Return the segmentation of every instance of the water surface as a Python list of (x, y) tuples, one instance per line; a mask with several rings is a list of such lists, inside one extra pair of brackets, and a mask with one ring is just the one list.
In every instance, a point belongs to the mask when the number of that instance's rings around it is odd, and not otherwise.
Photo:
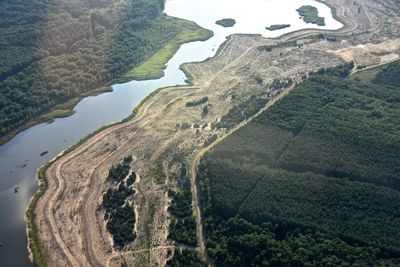
[[(339, 29), (342, 25), (333, 19), (329, 8), (319, 3), (309, 0), (167, 0), (166, 5), (166, 14), (191, 20), (204, 27), (214, 31), (214, 37), (205, 42), (196, 42), (183, 45), (169, 62), (163, 78), (157, 80), (141, 81), (134, 81), (113, 86), (114, 91), (97, 96), (84, 98), (74, 109), (76, 114), (66, 118), (57, 119), (51, 124), (43, 123), (28, 129), (20, 133), (7, 143), (0, 147), (0, 241), (2, 245), (0, 249), (0, 266), (33, 266), (28, 259), (24, 217), (25, 211), (30, 199), (36, 191), (36, 170), (59, 153), (79, 140), (100, 127), (119, 121), (128, 116), (135, 105), (153, 91), (160, 87), (185, 84), (186, 77), (179, 69), (179, 65), (186, 62), (203, 60), (214, 55), (220, 44), (225, 40), (228, 35), (235, 33), (261, 34), (266, 37), (274, 37), (292, 31), (311, 27), (327, 29)], [(321, 16), (325, 16), (326, 26), (320, 27), (304, 23), (298, 16), (296, 9), (304, 4), (312, 4), (318, 8)], [(222, 18), (234, 18), (237, 23), (233, 28), (224, 28), (215, 24), (215, 21)], [(292, 27), (272, 32), (264, 28), (272, 24), (291, 24)], [(50, 151), (45, 155), (40, 157), (42, 151)], [(16, 194), (15, 188), (20, 188)]]

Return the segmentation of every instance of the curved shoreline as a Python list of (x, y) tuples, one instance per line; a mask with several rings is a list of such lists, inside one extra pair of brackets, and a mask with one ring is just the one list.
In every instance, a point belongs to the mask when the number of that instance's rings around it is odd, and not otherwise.
[(48, 183), (47, 182), (46, 172), (51, 165), (58, 160), (63, 157), (64, 157), (94, 136), (112, 127), (120, 125), (134, 118), (137, 113), (142, 106), (159, 92), (164, 89), (169, 87), (163, 87), (158, 89), (157, 89), (144, 98), (132, 111), (132, 114), (120, 121), (101, 127), (93, 132), (82, 138), (81, 140), (62, 151), (55, 157), (38, 169), (37, 175), (38, 191), (32, 197), (26, 210), (26, 214), (25, 218), (27, 223), (27, 227), (26, 229), (28, 240), (28, 246), (29, 258), (39, 267), (44, 267), (48, 265), (44, 260), (47, 256), (42, 252), (42, 248), (37, 235), (37, 228), (34, 222), (35, 216), (35, 209), (38, 201), (44, 194), (47, 188)]
[(138, 81), (163, 78), (164, 74), (164, 71), (168, 62), (180, 48), (184, 44), (199, 41), (203, 41), (207, 40), (213, 36), (213, 32), (207, 29), (201, 27), (195, 23), (184, 19), (168, 16), (168, 18), (177, 20), (177, 22), (186, 23), (187, 31), (194, 31), (193, 28), (198, 27), (197, 37), (191, 37), (179, 38), (184, 32), (184, 30), (175, 37), (170, 40), (165, 46), (155, 52), (155, 53), (145, 60), (137, 65), (134, 69), (139, 67), (153, 59), (154, 55), (163, 50), (167, 46), (173, 43), (172, 52), (160, 62), (158, 67), (162, 72), (157, 75), (153, 75), (149, 73), (142, 77), (140, 76), (128, 75), (133, 70), (131, 70), (117, 78), (107, 82), (104, 84), (87, 92), (83, 92), (77, 96), (62, 103), (60, 103), (50, 109), (39, 114), (35, 117), (12, 130), (0, 137), (0, 146), (5, 144), (13, 139), (17, 135), (22, 132), (42, 123), (51, 123), (56, 119), (69, 117), (75, 113), (74, 108), (84, 99), (88, 97), (95, 96), (108, 92), (113, 92), (112, 85), (134, 81)]
[[(27, 210), (27, 216), (28, 226), (27, 231), (29, 234), (29, 247), (32, 252), (35, 263), (39, 266), (46, 266), (46, 262), (45, 260), (46, 256), (43, 252), (37, 235), (37, 228), (34, 221), (36, 204), (46, 191), (47, 185), (46, 171), (54, 162), (67, 155), (72, 151), (98, 134), (106, 130), (119, 125), (123, 128), (123, 123), (135, 118), (141, 107), (162, 90), (167, 88), (161, 88), (156, 90), (140, 102), (140, 103), (134, 110), (132, 115), (120, 122), (103, 127), (90, 134), (74, 145), (63, 151), (55, 158), (39, 169), (38, 174), (39, 184), (39, 190), (32, 199)], [(286, 41), (294, 38), (297, 40), (305, 38), (318, 32), (322, 32), (325, 30), (316, 30), (304, 29), (286, 34), (274, 39), (266, 38), (275, 41)], [(212, 58), (218, 57), (220, 53), (229, 40), (228, 38), (218, 49), (216, 53)], [(352, 26), (344, 24), (344, 26), (340, 29), (334, 32), (341, 33), (346, 28)], [(190, 72), (182, 65), (181, 67), (185, 73), (190, 75)], [(209, 58), (203, 61), (211, 60)], [(186, 77), (190, 80), (190, 76)], [(347, 32), (343, 32), (344, 35)], [(172, 87), (167, 87), (171, 89)], [(189, 62), (184, 64), (191, 63)]]
[[(77, 104), (84, 99), (91, 96), (96, 96), (104, 93), (113, 91), (112, 86), (118, 83), (126, 83), (135, 80), (139, 81), (160, 78), (164, 76), (150, 76), (143, 78), (135, 79), (135, 77), (129, 77), (127, 74), (108, 82), (101, 86), (67, 101), (59, 104), (51, 109), (50, 111), (46, 111), (36, 117), (12, 130), (0, 138), (0, 146), (4, 145), (20, 133), (42, 123), (52, 123), (56, 119), (69, 117), (75, 113), (74, 109)], [(273, 38), (266, 38), (268, 39), (280, 41), (287, 41), (284, 37), (300, 33), (313, 32), (317, 35), (319, 32), (334, 33), (340, 33), (346, 25), (346, 23), (341, 16), (336, 15), (337, 9), (334, 5), (324, 0), (313, 0), (329, 7), (331, 9), (333, 18), (343, 24), (342, 28), (335, 30), (322, 30), (310, 28), (307, 28), (290, 32)], [(180, 46), (174, 50), (173, 56), (183, 44), (198, 41), (204, 41), (212, 36), (212, 34), (206, 38), (204, 36), (196, 40), (189, 40), (180, 44)], [(220, 48), (224, 45), (225, 41), (220, 45), (216, 53), (213, 57), (217, 55)], [(62, 111), (62, 112), (54, 116), (52, 114), (58, 111)], [(189, 63), (193, 63), (191, 62), (186, 62), (183, 64)], [(240, 34), (232, 34), (235, 35), (242, 35)], [(243, 34), (246, 35), (253, 35), (251, 34)], [(148, 60), (138, 65), (141, 65)], [(164, 68), (166, 63), (165, 61)]]

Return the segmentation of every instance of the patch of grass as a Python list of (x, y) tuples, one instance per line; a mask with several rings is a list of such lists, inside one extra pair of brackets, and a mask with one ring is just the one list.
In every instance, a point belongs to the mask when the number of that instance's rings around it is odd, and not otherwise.
[(373, 81), (378, 73), (380, 72), (387, 66), (392, 63), (387, 63), (389, 64), (386, 64), (370, 68), (361, 70), (351, 75), (350, 79), (352, 80), (356, 80), (364, 82), (369, 82)]
[(357, 72), (353, 74), (350, 78), (352, 80), (356, 80), (365, 82), (369, 82), (373, 80), (376, 76), (378, 72), (382, 70), (383, 66), (379, 66), (377, 67), (368, 69)]
[(190, 42), (199, 41), (204, 41), (208, 39), (213, 36), (213, 32), (209, 30), (202, 28), (193, 22), (181, 19), (177, 21), (179, 27), (182, 29), (180, 34), (179, 34), (174, 38), (169, 41), (166, 45), (155, 53), (155, 54), (138, 66), (134, 68), (125, 75), (125, 78), (129, 79), (140, 80), (157, 79), (163, 77), (166, 64), (178, 50), (182, 44)]
[(56, 118), (62, 118), (67, 117), (73, 114), (74, 114), (74, 112), (73, 110), (69, 110), (57, 109), (58, 110), (54, 110), (40, 117), (43, 121), (45, 121), (49, 123), (53, 122)]

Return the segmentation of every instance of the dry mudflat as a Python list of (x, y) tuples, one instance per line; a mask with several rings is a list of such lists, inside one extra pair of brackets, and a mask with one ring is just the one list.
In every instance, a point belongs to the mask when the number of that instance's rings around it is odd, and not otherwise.
[[(130, 266), (164, 266), (176, 244), (168, 239), (169, 216), (167, 209), (169, 204), (168, 189), (176, 188), (175, 174), (183, 161), (189, 164), (191, 169), (194, 211), (197, 221), (200, 253), (204, 251), (200, 212), (198, 208), (195, 181), (196, 165), (201, 156), (209, 147), (204, 147), (205, 141), (215, 134), (221, 140), (231, 132), (245, 124), (251, 117), (229, 131), (210, 127), (242, 99), (261, 94), (269, 101), (264, 110), (293, 88), (274, 89), (270, 86), (274, 80), (284, 80), (288, 78), (298, 82), (311, 71), (338, 65), (348, 61), (354, 61), (356, 65), (370, 66), (392, 61), (399, 57), (400, 45), (400, 8), (396, 0), (323, 0), (336, 10), (336, 15), (345, 25), (341, 30), (334, 32), (324, 32), (326, 36), (336, 36), (338, 41), (332, 42), (318, 38), (316, 30), (305, 30), (286, 35), (276, 39), (266, 39), (259, 36), (234, 35), (229, 38), (215, 57), (200, 63), (189, 63), (184, 65), (185, 70), (193, 77), (193, 84), (188, 86), (165, 88), (148, 98), (130, 120), (110, 127), (94, 135), (71, 151), (58, 158), (47, 169), (48, 189), (38, 202), (35, 211), (35, 220), (41, 244), (49, 266), (119, 266), (123, 259)], [(136, 192), (130, 200), (134, 203), (137, 217), (135, 228), (137, 239), (123, 250), (115, 250), (112, 245), (112, 238), (106, 230), (102, 211), (99, 207), (103, 194), (112, 184), (105, 179), (112, 164), (118, 164), (125, 155), (133, 155), (132, 167), (140, 177), (134, 185)], [(208, 96), (208, 114), (202, 117), (202, 106), (186, 107), (186, 102), (198, 100)], [(270, 52), (259, 47), (273, 46)]]

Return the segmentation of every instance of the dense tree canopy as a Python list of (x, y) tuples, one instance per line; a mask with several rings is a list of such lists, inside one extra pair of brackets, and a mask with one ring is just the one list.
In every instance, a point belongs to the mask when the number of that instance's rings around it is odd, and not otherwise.
[(184, 250), (176, 249), (172, 258), (171, 259), (167, 261), (167, 266), (170, 267), (206, 267), (207, 265), (206, 263), (202, 261), (197, 252), (197, 251), (193, 250), (183, 249)]
[(191, 246), (197, 246), (196, 227), (196, 223), (193, 214), (192, 205), (192, 201), (191, 184), (186, 172), (187, 171), (184, 163), (180, 169), (179, 182), (177, 191), (169, 190), (169, 196), (171, 199), (171, 203), (168, 210), (172, 218), (169, 229), (169, 238), (180, 243)]
[(58, 104), (74, 98), (98, 88), (125, 73), (149, 57), (182, 31), (182, 26), (176, 19), (163, 16), (164, 0), (128, 0), (116, 1), (94, 0), (34, 0), (30, 1), (20, 0), (3, 0), (0, 5), (0, 137), (33, 118), (49, 110)]
[(133, 242), (136, 237), (136, 233), (134, 232), (135, 218), (135, 212), (132, 203), (128, 200), (130, 196), (134, 194), (134, 191), (131, 186), (133, 184), (133, 180), (136, 175), (134, 171), (127, 177), (130, 170), (130, 164), (132, 161), (132, 156), (128, 156), (123, 159), (122, 164), (118, 164), (117, 167), (112, 166), (109, 171), (108, 179), (117, 187), (110, 188), (103, 194), (101, 206), (104, 210), (107, 230), (111, 233), (114, 241), (114, 246), (117, 248), (122, 248), (131, 242)]
[[(400, 129), (398, 121), (400, 114), (400, 88), (392, 86), (396, 76), (396, 65), (389, 65), (386, 70), (379, 74), (373, 83), (353, 81), (346, 79), (352, 65), (320, 71), (311, 75), (288, 95), (248, 124), (234, 133), (214, 147), (204, 158), (199, 168), (198, 180), (208, 253), (218, 266), (396, 266), (400, 264), (400, 233), (399, 229), (400, 219)], [(240, 113), (236, 110), (232, 115)]]
[(395, 86), (399, 87), (400, 85), (400, 61), (394, 62), (396, 63), (391, 64), (383, 69), (383, 71), (379, 72), (375, 78), (373, 83), (379, 84), (383, 84)]

